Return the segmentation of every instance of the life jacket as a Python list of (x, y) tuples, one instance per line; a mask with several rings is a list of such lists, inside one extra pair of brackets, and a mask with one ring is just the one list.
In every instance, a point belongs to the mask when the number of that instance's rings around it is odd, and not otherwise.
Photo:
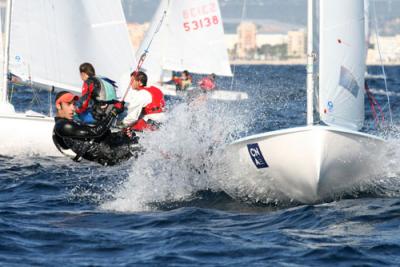
[(214, 81), (211, 79), (207, 77), (206, 77), (201, 80), (199, 85), (201, 89), (208, 91), (210, 91), (214, 89), (215, 89), (216, 86)]
[(165, 104), (164, 96), (160, 89), (156, 88), (158, 87), (150, 86), (152, 87), (143, 87), (139, 89), (141, 90), (145, 90), (151, 94), (152, 98), (152, 102), (147, 105), (144, 107), (141, 115), (138, 121), (135, 122), (130, 128), (136, 131), (150, 130), (154, 130), (158, 129), (159, 125), (158, 123), (151, 120), (146, 120), (145, 121), (144, 116), (152, 114), (160, 113), (164, 112)]
[(156, 113), (160, 113), (164, 111), (165, 103), (164, 96), (160, 89), (156, 88), (158, 87), (150, 86), (152, 87), (145, 87), (141, 89), (147, 91), (151, 94), (152, 98), (152, 102), (145, 106), (144, 109), (144, 115), (152, 114)]
[[(89, 83), (85, 82), (82, 93), (83, 102), (81, 108), (78, 109), (77, 112), (81, 121), (90, 124), (94, 124), (97, 120), (101, 120), (105, 116), (109, 110), (108, 105), (104, 106), (105, 105), (98, 101), (111, 101), (117, 99), (116, 89), (117, 87), (114, 81), (105, 77), (96, 76), (91, 78), (91, 82)], [(93, 94), (96, 90), (97, 95), (94, 100)]]
[(96, 76), (98, 77), (94, 77), (100, 82), (100, 88), (98, 100), (107, 101), (116, 100), (117, 98), (116, 90), (117, 86), (115, 82), (115, 81), (112, 80), (105, 77)]

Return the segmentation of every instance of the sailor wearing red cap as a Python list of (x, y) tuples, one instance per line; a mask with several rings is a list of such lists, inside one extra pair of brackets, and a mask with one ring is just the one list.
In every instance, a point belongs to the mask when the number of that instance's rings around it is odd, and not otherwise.
[(83, 123), (73, 119), (76, 107), (74, 102), (79, 98), (68, 92), (64, 91), (57, 94), (55, 102), (57, 111), (55, 119), (55, 125), (53, 131), (53, 141), (60, 152), (70, 157), (75, 161), (79, 161), (83, 158), (92, 161), (97, 162), (103, 165), (114, 165), (137, 154), (139, 150), (135, 136), (129, 137), (122, 132), (117, 132), (111, 133), (110, 127), (117, 115), (123, 111), (123, 103), (114, 106), (105, 119), (92, 126)]

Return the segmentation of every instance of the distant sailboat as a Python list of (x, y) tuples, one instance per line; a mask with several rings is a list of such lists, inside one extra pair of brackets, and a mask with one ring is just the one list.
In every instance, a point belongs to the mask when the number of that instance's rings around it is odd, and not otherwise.
[[(149, 78), (149, 83), (158, 85), (162, 82), (171, 80), (172, 76), (172, 71), (180, 71), (187, 70), (192, 73), (203, 74), (209, 74), (213, 73), (219, 76), (232, 76), (227, 50), (224, 39), (224, 34), (223, 25), (218, 0), (162, 0), (153, 18), (149, 29), (141, 45), (136, 54), (137, 61), (146, 50), (149, 43), (151, 42), (151, 48), (142, 67), (146, 70)], [(243, 99), (248, 98), (246, 93), (221, 90), (217, 90), (212, 97), (220, 99), (227, 98), (228, 100)], [(175, 94), (175, 87), (166, 86), (162, 86), (162, 90), (167, 94)]]
[(81, 81), (78, 68), (81, 63), (90, 62), (95, 66), (97, 73), (108, 77), (118, 82), (121, 89), (125, 89), (129, 82), (129, 73), (135, 63), (134, 55), (129, 38), (126, 22), (120, 0), (41, 0), (37, 1), (25, 0), (7, 0), (6, 36), (4, 58), (4, 65), (2, 90), (0, 106), (0, 155), (11, 155), (23, 153), (36, 153), (42, 155), (60, 155), (53, 144), (51, 135), (54, 124), (53, 118), (33, 112), (17, 113), (7, 99), (8, 85), (7, 74), (10, 72), (37, 86), (49, 89), (66, 89), (80, 94)]
[[(307, 78), (307, 126), (258, 134), (238, 140), (228, 147), (226, 156), (233, 174), (231, 178), (259, 191), (263, 188), (273, 188), (281, 192), (289, 198), (304, 202), (311, 202), (349, 189), (356, 184), (374, 177), (378, 169), (374, 164), (385, 142), (379, 137), (359, 132), (364, 122), (364, 82), (365, 60), (364, 0), (308, 0), (308, 55)], [(314, 104), (314, 93), (317, 94), (318, 103)]]

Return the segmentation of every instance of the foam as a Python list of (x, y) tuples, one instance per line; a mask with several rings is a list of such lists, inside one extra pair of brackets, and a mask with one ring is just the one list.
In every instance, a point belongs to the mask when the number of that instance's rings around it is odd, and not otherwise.
[(245, 122), (242, 117), (236, 115), (230, 105), (218, 105), (201, 101), (192, 105), (180, 104), (168, 113), (167, 123), (158, 131), (145, 134), (140, 141), (147, 151), (136, 160), (132, 160), (132, 167), (129, 178), (117, 191), (113, 200), (101, 204), (102, 209), (125, 212), (151, 210), (152, 204), (171, 201), (179, 201), (187, 199), (200, 190), (220, 191), (218, 176), (213, 175), (215, 168), (220, 168), (223, 148), (235, 138), (239, 131), (245, 130)]

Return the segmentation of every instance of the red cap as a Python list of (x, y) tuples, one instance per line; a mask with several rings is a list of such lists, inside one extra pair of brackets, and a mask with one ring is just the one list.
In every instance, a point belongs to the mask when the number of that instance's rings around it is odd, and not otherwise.
[(72, 94), (72, 93), (64, 91), (65, 92), (61, 92), (56, 96), (56, 100), (55, 104), (57, 105), (61, 103), (70, 103), (70, 102), (78, 100), (80, 98), (77, 96)]

